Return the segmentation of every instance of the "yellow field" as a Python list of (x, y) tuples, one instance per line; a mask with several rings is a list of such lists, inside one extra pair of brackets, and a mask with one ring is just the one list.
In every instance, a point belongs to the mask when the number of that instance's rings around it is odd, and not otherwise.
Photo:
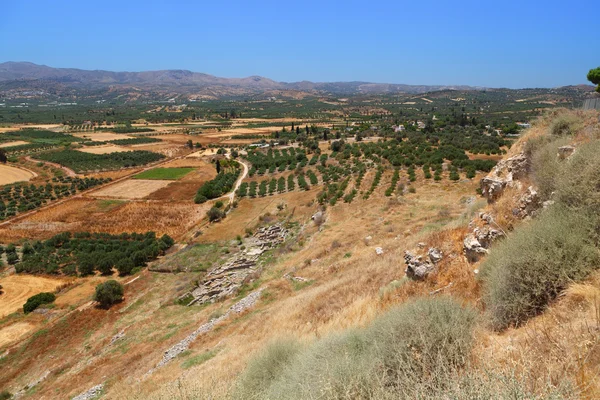
[(121, 134), (117, 134), (109, 132), (87, 132), (85, 133), (73, 133), (72, 135), (76, 137), (83, 138), (88, 138), (94, 141), (109, 141), (114, 140), (131, 138), (132, 137), (127, 135)]
[(2, 143), (0, 144), (0, 148), (15, 146), (26, 144), (28, 144), (28, 142), (24, 141), (12, 141), (10, 142)]
[(1, 279), (0, 283), (3, 287), (4, 294), (0, 295), (0, 318), (12, 313), (20, 309), (29, 297), (42, 292), (51, 292), (66, 282), (64, 280), (54, 279), (29, 275), (11, 275)]
[(33, 172), (15, 167), (10, 166), (6, 165), (0, 165), (0, 185), (5, 185), (17, 182), (28, 181), (36, 176)]
[(97, 197), (108, 197), (122, 199), (142, 199), (154, 192), (169, 185), (174, 181), (166, 180), (147, 180), (129, 179), (107, 187), (94, 192), (90, 196)]
[(104, 146), (101, 146), (85, 147), (77, 149), (79, 151), (92, 154), (109, 154), (111, 153), (128, 151), (130, 150), (123, 147), (122, 147), (114, 145), (108, 145)]

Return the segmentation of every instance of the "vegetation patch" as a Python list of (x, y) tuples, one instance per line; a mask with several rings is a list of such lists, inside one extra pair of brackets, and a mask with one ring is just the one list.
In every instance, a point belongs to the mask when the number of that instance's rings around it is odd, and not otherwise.
[(180, 179), (186, 175), (194, 170), (194, 168), (155, 168), (141, 173), (134, 176), (134, 179), (139, 179), (162, 180), (176, 180)]
[(195, 366), (200, 365), (214, 357), (217, 353), (217, 351), (213, 350), (212, 351), (208, 351), (191, 357), (182, 362), (181, 367), (183, 369), (188, 369)]
[(17, 273), (48, 274), (89, 275), (97, 271), (105, 275), (111, 275), (115, 267), (121, 275), (130, 274), (135, 268), (144, 267), (150, 261), (155, 259), (173, 245), (175, 241), (165, 234), (159, 239), (152, 231), (145, 234), (127, 233), (116, 235), (83, 232), (73, 234), (66, 232), (57, 235), (45, 241), (25, 242), (22, 248), (22, 260), (15, 265)]
[(473, 329), (475, 325), (475, 312), (464, 308), (449, 298), (419, 299), (393, 309), (375, 321), (370, 327), (327, 337), (305, 347), (294, 341), (279, 341), (268, 347), (251, 361), (238, 383), (234, 398), (276, 399), (305, 399), (309, 398), (332, 399), (415, 398), (442, 396), (452, 380), (450, 376), (466, 365), (473, 342)]
[(35, 295), (27, 299), (27, 302), (24, 304), (23, 309), (24, 313), (27, 314), (33, 311), (43, 304), (49, 304), (55, 302), (56, 296), (52, 293), (47, 292), (43, 292)]
[(114, 170), (124, 168), (140, 166), (155, 162), (165, 158), (164, 155), (152, 152), (139, 150), (134, 151), (118, 152), (106, 154), (92, 154), (68, 149), (63, 151), (43, 153), (38, 155), (37, 158), (62, 165), (72, 169), (79, 173), (87, 171), (102, 170)]

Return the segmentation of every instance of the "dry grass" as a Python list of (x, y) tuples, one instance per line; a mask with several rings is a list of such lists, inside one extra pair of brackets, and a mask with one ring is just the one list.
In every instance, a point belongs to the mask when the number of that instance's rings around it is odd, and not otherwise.
[(114, 145), (107, 145), (105, 146), (101, 146), (83, 147), (76, 149), (79, 151), (92, 154), (109, 154), (113, 153), (118, 152), (130, 151), (131, 149), (126, 148)]
[(17, 182), (28, 181), (35, 177), (34, 173), (30, 171), (15, 167), (6, 165), (0, 165), (0, 185), (5, 185)]
[[(10, 275), (0, 280), (4, 292), (1, 296), (0, 309), (0, 318), (5, 316), (20, 309), (28, 298), (41, 292), (52, 292), (61, 285), (64, 284), (65, 280), (27, 275)], [(2, 335), (1, 330), (0, 335)]]
[(127, 180), (99, 189), (88, 195), (89, 197), (100, 198), (104, 197), (122, 199), (142, 199), (148, 196), (158, 190), (166, 187), (174, 181), (168, 180), (157, 180), (127, 179)]

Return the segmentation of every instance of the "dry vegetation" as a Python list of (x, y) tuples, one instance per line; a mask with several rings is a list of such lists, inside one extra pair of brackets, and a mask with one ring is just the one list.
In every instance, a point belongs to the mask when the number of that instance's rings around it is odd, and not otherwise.
[[(373, 322), (394, 307), (418, 296), (434, 299), (445, 294), (485, 315), (482, 283), (476, 272), (483, 263), (469, 263), (462, 253), (462, 239), (474, 228), (467, 225), (480, 211), (491, 212), (506, 232), (520, 229), (522, 223), (512, 213), (513, 204), (532, 181), (525, 180), (521, 188), (509, 189), (499, 202), (489, 205), (473, 198), (480, 177), (455, 182), (423, 180), (419, 170), (414, 193), (384, 197), (392, 172), (386, 171), (379, 186), (367, 201), (358, 196), (352, 203), (328, 207), (322, 224), (311, 223), (310, 217), (319, 207), (314, 201), (317, 188), (254, 199), (243, 198), (223, 222), (202, 227), (202, 234), (190, 242), (215, 245), (224, 254), (237, 247), (235, 238), (260, 225), (282, 220), (299, 222), (295, 238), (267, 255), (261, 277), (244, 287), (245, 294), (257, 287), (263, 288), (262, 298), (254, 309), (226, 320), (193, 342), (189, 350), (147, 379), (139, 379), (162, 358), (163, 352), (202, 324), (224, 312), (236, 299), (199, 307), (183, 307), (173, 303), (202, 273), (162, 274), (143, 273), (126, 290), (124, 302), (108, 312), (88, 306), (92, 284), (70, 287), (57, 297), (58, 308), (79, 307), (80, 311), (71, 313), (61, 322), (55, 322), (51, 335), (47, 332), (10, 347), (8, 358), (0, 362), (0, 381), (12, 389), (23, 387), (50, 370), (50, 378), (40, 383), (30, 397), (72, 397), (103, 381), (106, 385), (104, 399), (180, 399), (219, 398), (231, 395), (253, 356), (265, 354), (268, 344), (280, 338), (292, 339), (295, 347), (289, 352), (304, 351), (308, 367), (319, 354), (328, 354), (336, 360), (336, 345), (344, 346), (348, 337), (369, 341)], [(452, 398), (598, 398), (600, 394), (600, 337), (600, 276), (596, 273), (583, 282), (569, 285), (543, 314), (501, 332), (491, 330), (485, 318), (478, 320), (476, 329), (464, 331), (455, 326), (461, 340), (475, 337), (466, 353), (461, 346), (459, 371), (440, 371), (439, 376), (449, 377), (442, 395)], [(81, 229), (114, 233), (151, 230), (177, 237), (195, 231), (211, 204), (198, 205), (158, 201), (142, 202), (105, 202), (89, 199), (75, 199), (0, 229), (0, 240), (48, 236), (60, 231)], [(419, 242), (441, 249), (444, 255), (437, 272), (422, 282), (408, 281), (404, 276), (404, 250), (417, 248)], [(596, 113), (577, 113), (575, 117), (581, 124), (574, 143), (584, 143), (600, 137)], [(210, 164), (188, 157), (165, 166), (173, 167), (198, 167), (192, 181), (196, 183), (215, 175)], [(528, 133), (527, 139), (545, 136), (549, 130), (565, 128), (555, 125), (556, 113), (540, 120)], [(1, 331), (16, 341), (27, 323), (35, 326), (35, 314), (23, 320), (5, 323)], [(294, 378), (311, 376), (311, 368), (297, 369), (297, 364), (289, 364)], [(406, 330), (420, 321), (418, 311), (412, 310), (402, 328)], [(349, 356), (351, 361), (370, 365), (378, 359)], [(525, 149), (525, 138), (512, 147), (508, 156)], [(357, 365), (345, 364), (354, 377), (364, 377)], [(149, 196), (165, 201), (169, 195), (164, 188)], [(347, 391), (335, 398), (361, 398), (354, 391)], [(367, 172), (361, 187), (369, 187), (374, 171)], [(298, 398), (300, 391), (287, 390), (282, 398)], [(126, 336), (109, 346), (112, 337), (123, 330)], [(288, 276), (304, 277), (304, 283), (293, 282)], [(186, 193), (183, 188), (172, 195), (179, 199)], [(428, 392), (419, 392), (422, 398), (437, 398)], [(418, 337), (432, 334), (431, 326)], [(187, 177), (171, 185), (185, 185)], [(383, 255), (376, 255), (375, 247), (383, 248)], [(415, 398), (415, 393), (405, 392), (405, 398)], [(390, 398), (378, 392), (378, 396), (362, 398)], [(160, 262), (176, 262), (168, 256)], [(27, 358), (17, 355), (26, 350)]]

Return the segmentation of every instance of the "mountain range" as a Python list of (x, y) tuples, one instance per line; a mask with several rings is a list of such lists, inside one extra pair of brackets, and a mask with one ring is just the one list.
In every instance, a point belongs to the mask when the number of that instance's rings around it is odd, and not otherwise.
[(340, 95), (391, 93), (409, 93), (416, 94), (445, 89), (466, 90), (475, 90), (484, 88), (459, 85), (454, 86), (434, 85), (412, 85), (364, 82), (357, 81), (349, 82), (279, 82), (260, 76), (252, 76), (244, 78), (226, 78), (185, 70), (167, 70), (136, 72), (118, 72), (99, 70), (85, 70), (70, 68), (57, 68), (26, 62), (0, 62), (0, 89), (30, 89), (56, 87), (79, 89), (101, 89), (111, 87), (137, 87), (141, 89), (164, 89), (181, 93), (203, 92), (209, 90), (212, 94), (221, 93), (225, 95), (236, 94), (253, 94), (277, 90), (282, 91), (297, 91), (318, 94), (335, 94)]

